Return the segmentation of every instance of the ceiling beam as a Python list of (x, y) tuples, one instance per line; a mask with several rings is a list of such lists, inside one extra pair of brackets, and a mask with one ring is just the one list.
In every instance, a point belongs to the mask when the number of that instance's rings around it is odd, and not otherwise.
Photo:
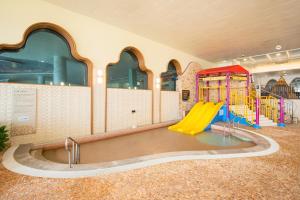
[(249, 60), (250, 60), (254, 63), (256, 63), (256, 60), (251, 56), (249, 56)]
[(274, 62), (270, 55), (268, 54), (266, 54), (266, 55), (269, 60), (269, 61)]
[(290, 54), (288, 50), (286, 52), (288, 60), (290, 59)]

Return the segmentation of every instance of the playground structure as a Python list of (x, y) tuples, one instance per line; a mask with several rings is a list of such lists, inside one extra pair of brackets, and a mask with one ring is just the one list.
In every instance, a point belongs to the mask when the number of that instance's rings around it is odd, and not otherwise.
[(210, 124), (220, 121), (227, 122), (231, 121), (256, 128), (260, 128), (262, 126), (284, 126), (284, 101), (283, 97), (269, 95), (267, 96), (261, 96), (252, 85), (252, 76), (244, 67), (237, 65), (223, 67), (213, 68), (199, 71), (196, 75), (196, 95), (195, 100), (196, 104), (187, 116), (179, 123), (168, 128), (171, 130), (193, 135), (210, 128)]

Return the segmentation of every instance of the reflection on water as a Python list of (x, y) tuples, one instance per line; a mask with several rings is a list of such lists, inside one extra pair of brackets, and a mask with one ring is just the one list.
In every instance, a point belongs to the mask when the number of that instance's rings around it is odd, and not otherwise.
[(238, 138), (231, 135), (223, 135), (221, 132), (217, 132), (207, 131), (197, 135), (196, 138), (200, 143), (204, 143), (209, 145), (218, 146), (239, 146), (242, 141)]

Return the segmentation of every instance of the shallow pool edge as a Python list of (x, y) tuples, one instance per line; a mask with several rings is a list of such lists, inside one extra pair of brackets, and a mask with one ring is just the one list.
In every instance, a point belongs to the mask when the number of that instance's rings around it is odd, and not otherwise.
[[(278, 151), (280, 147), (278, 143), (274, 140), (266, 136), (250, 130), (239, 128), (239, 130), (258, 136), (264, 139), (269, 143), (268, 147), (258, 151), (250, 152), (233, 153), (217, 154), (203, 154), (203, 152), (199, 151), (200, 154), (191, 152), (187, 153), (183, 152), (178, 152), (178, 156), (174, 154), (169, 156), (159, 157), (146, 160), (141, 159), (136, 161), (136, 162), (110, 166), (106, 167), (101, 167), (93, 169), (82, 169), (75, 167), (71, 169), (67, 168), (67, 164), (56, 164), (65, 167), (66, 170), (56, 170), (46, 169), (41, 166), (41, 168), (28, 166), (20, 163), (15, 157), (15, 153), (19, 146), (20, 145), (12, 146), (6, 151), (3, 156), (2, 163), (4, 167), (13, 172), (25, 175), (32, 176), (48, 178), (76, 178), (96, 176), (99, 175), (126, 171), (136, 169), (142, 168), (159, 164), (166, 163), (174, 161), (195, 160), (219, 159), (236, 158), (251, 157), (264, 156), (272, 154)], [(53, 165), (53, 162), (49, 162), (50, 165)]]

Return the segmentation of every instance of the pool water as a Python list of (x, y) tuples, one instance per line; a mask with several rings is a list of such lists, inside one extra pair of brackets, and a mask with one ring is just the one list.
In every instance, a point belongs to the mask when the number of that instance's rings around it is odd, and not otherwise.
[[(242, 141), (233, 136), (223, 136), (221, 131), (220, 133), (210, 131), (199, 134), (195, 136), (187, 135), (181, 133), (170, 131), (166, 128), (160, 128), (133, 134), (126, 135), (113, 138), (84, 143), (80, 145), (81, 163), (95, 163), (129, 159), (144, 156), (169, 152), (188, 151), (202, 151), (209, 150), (232, 149), (237, 149), (255, 146), (255, 143)], [(68, 157), (64, 147), (53, 149), (48, 149), (43, 151), (43, 155), (46, 159), (57, 162), (64, 163), (68, 163)]]
[(223, 133), (214, 131), (207, 131), (205, 132), (197, 135), (196, 138), (200, 143), (202, 143), (214, 146), (225, 146), (223, 147), (230, 146), (239, 146), (239, 145), (244, 142), (240, 139), (234, 136), (230, 135), (224, 135)]

